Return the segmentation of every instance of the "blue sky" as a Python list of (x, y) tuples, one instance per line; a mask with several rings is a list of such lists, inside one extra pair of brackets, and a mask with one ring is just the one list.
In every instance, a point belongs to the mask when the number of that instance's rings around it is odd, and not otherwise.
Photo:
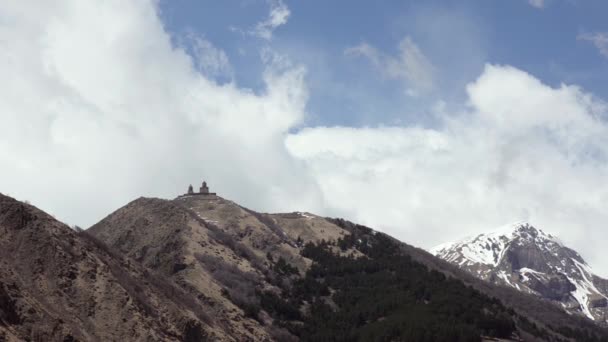
[[(271, 40), (262, 44), (307, 67), (307, 78), (310, 91), (308, 125), (372, 126), (404, 123), (433, 124), (432, 120), (423, 114), (430, 104), (439, 99), (460, 103), (465, 99), (464, 86), (478, 77), (486, 63), (511, 65), (530, 73), (547, 84), (557, 86), (562, 83), (576, 84), (603, 98), (608, 98), (608, 85), (604, 81), (608, 73), (608, 61), (590, 41), (578, 39), (581, 35), (608, 30), (604, 16), (608, 11), (608, 2), (597, 0), (584, 1), (566, 0), (543, 1), (541, 8), (531, 5), (527, 0), (496, 1), (385, 1), (380, 4), (363, 1), (284, 1), (290, 11), (289, 22), (276, 29)], [(261, 41), (234, 29), (249, 30), (267, 15), (270, 2), (261, 0), (223, 1), (180, 0), (176, 1), (161, 1), (162, 18), (168, 30), (177, 36), (192, 31), (202, 35), (215, 46), (225, 51), (234, 69), (234, 82), (259, 91), (264, 85), (260, 77), (264, 66), (259, 57)], [(420, 48), (436, 69), (438, 87), (431, 93), (416, 97), (404, 96), (402, 80), (382, 78), (366, 60), (345, 54), (346, 49), (364, 42), (390, 55), (397, 54), (397, 44), (407, 35)]]

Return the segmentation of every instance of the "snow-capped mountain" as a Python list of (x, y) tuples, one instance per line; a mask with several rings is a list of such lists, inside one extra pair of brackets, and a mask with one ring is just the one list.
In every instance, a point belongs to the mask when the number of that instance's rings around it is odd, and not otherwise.
[(608, 280), (596, 276), (588, 265), (577, 252), (567, 247), (555, 236), (534, 227), (528, 223), (520, 222), (503, 227), (496, 231), (451, 243), (442, 244), (431, 249), (431, 253), (471, 273), (479, 278), (494, 283), (501, 284), (557, 302), (569, 312), (583, 315), (597, 322), (607, 322), (608, 314)]

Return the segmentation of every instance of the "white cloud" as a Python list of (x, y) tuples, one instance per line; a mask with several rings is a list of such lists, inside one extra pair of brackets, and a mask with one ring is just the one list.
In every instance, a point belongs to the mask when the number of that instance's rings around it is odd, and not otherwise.
[(529, 4), (534, 7), (541, 9), (545, 7), (546, 3), (545, 0), (528, 0)]
[(608, 273), (608, 262), (605, 257), (603, 242), (608, 240), (608, 232), (602, 228), (608, 219), (605, 207), (608, 196), (608, 125), (600, 118), (608, 114), (606, 104), (574, 86), (549, 87), (530, 75), (511, 67), (487, 65), (482, 75), (467, 87), (471, 109), (464, 112), (448, 114), (445, 108), (437, 115), (442, 115), (441, 127), (433, 129), (414, 127), (387, 127), (365, 128), (327, 127), (308, 128), (290, 135), (286, 144), (293, 155), (303, 160), (319, 182), (325, 199), (333, 212), (382, 229), (408, 242), (426, 247), (490, 229), (516, 220), (527, 220), (547, 230), (556, 232), (575, 247), (604, 273)]
[(263, 75), (266, 88), (258, 93), (237, 87), (234, 83), (218, 84), (197, 69), (214, 73), (226, 69), (227, 61), (224, 54), (203, 40), (193, 49), (196, 55), (191, 57), (182, 48), (171, 46), (171, 38), (164, 30), (156, 11), (154, 0), (86, 2), (74, 0), (57, 0), (52, 4), (30, 1), (9, 2), (0, 8), (0, 73), (5, 81), (0, 86), (0, 191), (32, 202), (71, 224), (89, 225), (139, 195), (172, 197), (184, 191), (189, 183), (207, 179), (214, 190), (247, 206), (272, 210), (319, 209), (321, 199), (315, 183), (287, 152), (283, 143), (288, 130), (301, 122), (304, 116), (308, 92), (304, 79), (305, 69), (282, 60), (280, 64), (270, 59)]
[(270, 8), (268, 16), (266, 20), (259, 22), (256, 26), (250, 33), (260, 38), (267, 40), (271, 40), (273, 35), (274, 30), (280, 26), (286, 24), (291, 13), (289, 9), (282, 0), (268, 0)]
[(593, 33), (588, 33), (580, 34), (576, 39), (581, 40), (589, 41), (594, 44), (594, 45), (599, 51), (603, 56), (608, 58), (608, 32), (597, 32)]
[(393, 56), (383, 53), (374, 47), (364, 42), (354, 47), (346, 49), (345, 54), (351, 55), (367, 57), (374, 67), (387, 79), (396, 79), (405, 81), (406, 87), (406, 93), (411, 96), (416, 96), (433, 90), (434, 86), (434, 78), (435, 68), (417, 45), (413, 41), (410, 37), (405, 37), (398, 45), (399, 52), (398, 56)]

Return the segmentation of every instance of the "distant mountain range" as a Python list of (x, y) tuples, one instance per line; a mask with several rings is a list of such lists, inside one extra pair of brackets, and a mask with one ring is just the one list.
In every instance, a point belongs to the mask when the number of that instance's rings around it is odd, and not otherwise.
[(567, 247), (555, 236), (524, 222), (506, 226), (496, 231), (455, 242), (443, 244), (431, 249), (431, 253), (486, 281), (511, 287), (523, 292), (532, 294), (559, 304), (570, 313), (579, 314), (597, 322), (606, 323), (608, 316), (608, 281), (596, 275), (589, 266), (577, 252)]
[[(530, 263), (537, 257), (533, 249), (518, 256), (520, 274), (528, 278), (517, 283), (530, 289), (527, 293), (481, 280), (447, 262), (372, 229), (341, 219), (326, 218), (303, 212), (268, 214), (255, 212), (214, 194), (207, 193), (181, 196), (173, 200), (139, 198), (119, 209), (86, 231), (76, 231), (30, 205), (0, 194), (0, 341), (375, 341), (608, 341), (608, 331), (589, 319), (569, 314), (560, 307), (535, 295), (540, 285), (534, 285), (535, 272), (549, 274), (549, 270)], [(564, 276), (590, 298), (587, 311), (598, 320), (601, 307), (593, 292), (583, 292), (583, 286), (601, 288), (601, 283), (584, 282), (591, 276), (582, 260), (573, 252), (571, 262), (562, 266), (564, 270), (582, 269), (581, 274), (568, 273)], [(498, 236), (491, 246), (504, 246), (486, 254), (474, 248), (456, 248), (473, 257), (459, 264), (481, 260), (497, 267), (506, 256), (511, 244)], [(558, 277), (549, 287), (557, 297), (572, 295), (571, 306), (576, 298), (570, 285)], [(496, 278), (513, 280), (513, 272), (497, 273)]]

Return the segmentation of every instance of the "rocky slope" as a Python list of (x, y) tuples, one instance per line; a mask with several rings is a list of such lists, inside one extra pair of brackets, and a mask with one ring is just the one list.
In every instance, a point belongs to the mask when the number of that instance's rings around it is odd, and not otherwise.
[(256, 341), (291, 337), (285, 330), (272, 325), (272, 318), (264, 316), (258, 321), (246, 313), (247, 305), (257, 301), (255, 290), (280, 291), (274, 280), (281, 271), (276, 264), (293, 266), (296, 273), (304, 272), (312, 262), (300, 255), (300, 248), (305, 242), (335, 239), (346, 234), (344, 230), (322, 218), (307, 213), (299, 213), (268, 215), (256, 213), (215, 195), (181, 196), (173, 201), (166, 200), (141, 198), (128, 204), (89, 229), (88, 232), (118, 251), (163, 274), (206, 303), (218, 321), (227, 328), (231, 339), (235, 341)]
[(0, 194), (0, 341), (184, 341), (201, 340), (210, 331), (211, 317), (199, 308), (188, 304), (190, 300), (181, 290), (120, 255), (115, 255), (95, 240), (81, 235), (34, 207)]
[(511, 287), (523, 292), (532, 294), (556, 303), (571, 313), (579, 314), (597, 322), (605, 323), (608, 316), (607, 298), (608, 294), (608, 281), (595, 275), (589, 266), (578, 253), (567, 247), (556, 237), (527, 223), (518, 223), (501, 228), (494, 232), (435, 247), (430, 251), (435, 255), (486, 281)]
[[(317, 272), (339, 272), (341, 277), (350, 277), (347, 283), (387, 277), (383, 269), (390, 269), (394, 262), (411, 265), (401, 270), (397, 268), (387, 275), (400, 283), (401, 275), (412, 274), (402, 279), (436, 279), (416, 287), (425, 286), (424, 296), (452, 294), (449, 303), (466, 302), (469, 298), (456, 299), (467, 291), (447, 289), (463, 284), (482, 293), (481, 299), (493, 307), (492, 297), (499, 298), (511, 309), (485, 309), (488, 315), (495, 310), (506, 310), (501, 315), (516, 323), (513, 338), (534, 341), (570, 341), (582, 331), (594, 337), (588, 341), (599, 341), (604, 332), (593, 325), (570, 317), (558, 308), (512, 290), (490, 286), (430, 254), (402, 243), (383, 234), (345, 221), (324, 218), (307, 213), (267, 214), (257, 213), (216, 195), (191, 195), (169, 200), (140, 198), (119, 209), (87, 231), (119, 252), (162, 274), (205, 303), (215, 320), (228, 332), (224, 339), (238, 341), (276, 340), (281, 341), (299, 340), (312, 341), (338, 335), (349, 341), (347, 332), (358, 334), (354, 326), (338, 334), (329, 322), (351, 319), (335, 314), (339, 312), (360, 316), (373, 315), (380, 308), (356, 313), (357, 308), (338, 308), (350, 301), (349, 296), (360, 298), (361, 294), (350, 294), (351, 286), (339, 289), (341, 282), (331, 274), (318, 279)], [(379, 291), (387, 297), (372, 306), (387, 305), (383, 310), (409, 310), (431, 299), (405, 304), (411, 290), (404, 283), (395, 298), (403, 298), (403, 304), (395, 306), (387, 293), (393, 291), (379, 280), (368, 285), (370, 292)], [(366, 332), (403, 329), (404, 312), (395, 317), (396, 327), (382, 327), (394, 318), (387, 313), (376, 323), (372, 320), (361, 326)], [(390, 249), (394, 255), (383, 256), (379, 273), (360, 278), (358, 268), (371, 267), (367, 261)], [(434, 270), (458, 280), (455, 284), (428, 272)], [(342, 264), (354, 263), (354, 274), (345, 275)], [(445, 310), (437, 307), (437, 312), (427, 309), (424, 314), (439, 318)], [(333, 309), (328, 312), (315, 306), (319, 300)], [(333, 316), (317, 322), (313, 317)], [(322, 289), (333, 281), (336, 288)], [(342, 295), (334, 298), (331, 291)], [(369, 301), (362, 298), (361, 306)]]

